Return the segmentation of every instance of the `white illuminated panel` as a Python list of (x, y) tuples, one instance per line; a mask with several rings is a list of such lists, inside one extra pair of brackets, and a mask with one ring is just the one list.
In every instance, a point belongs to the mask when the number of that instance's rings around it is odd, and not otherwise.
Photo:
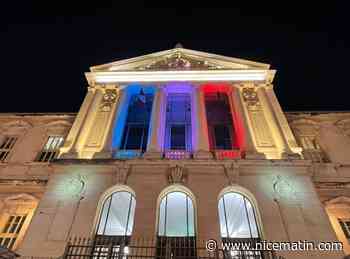
[(141, 71), (119, 72), (89, 72), (85, 74), (89, 82), (101, 83), (124, 82), (172, 82), (195, 81), (263, 81), (267, 80), (268, 76), (268, 70), (218, 70), (212, 71), (207, 71)]

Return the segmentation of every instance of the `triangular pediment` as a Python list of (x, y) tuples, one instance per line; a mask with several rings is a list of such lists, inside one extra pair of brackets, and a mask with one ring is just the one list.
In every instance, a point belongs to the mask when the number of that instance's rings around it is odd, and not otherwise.
[(92, 72), (100, 72), (145, 71), (176, 71), (180, 70), (184, 71), (189, 70), (254, 70), (261, 69), (265, 70), (269, 69), (269, 65), (262, 63), (241, 59), (228, 57), (209, 53), (180, 48), (175, 48), (173, 49), (154, 53), (129, 59), (122, 60), (102, 65), (94, 66), (90, 68)]

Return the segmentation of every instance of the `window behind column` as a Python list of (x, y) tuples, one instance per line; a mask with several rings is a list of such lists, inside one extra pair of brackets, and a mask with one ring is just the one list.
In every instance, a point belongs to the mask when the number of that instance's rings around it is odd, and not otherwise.
[(133, 94), (130, 98), (127, 117), (124, 129), (120, 150), (136, 150), (141, 152), (145, 152), (147, 146), (149, 126), (152, 108), (153, 98), (153, 94), (144, 94), (142, 90), (137, 94)]
[(190, 94), (186, 93), (169, 93), (167, 97), (166, 116), (166, 123), (165, 146), (165, 150), (167, 151), (171, 150), (184, 151), (190, 152), (192, 148), (191, 141), (191, 99)]
[(208, 131), (210, 146), (211, 150), (232, 150), (236, 145), (234, 135), (234, 131), (232, 117), (229, 100), (227, 94), (224, 92), (205, 92), (205, 103), (207, 118), (208, 127)]

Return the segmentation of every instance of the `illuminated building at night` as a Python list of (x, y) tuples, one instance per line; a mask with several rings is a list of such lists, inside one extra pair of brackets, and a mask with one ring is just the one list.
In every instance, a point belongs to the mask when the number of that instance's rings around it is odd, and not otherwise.
[[(0, 114), (0, 243), (24, 256), (57, 257), (65, 253), (69, 237), (91, 238), (93, 247), (103, 243), (112, 246), (119, 247), (123, 244), (125, 253), (132, 253), (131, 241), (140, 238), (154, 239), (158, 247), (154, 252), (160, 258), (176, 257), (179, 251), (171, 245), (179, 241), (192, 245), (189, 254), (196, 257), (199, 240), (248, 241), (256, 240), (289, 241), (307, 240), (314, 241), (343, 241), (345, 253), (350, 253), (350, 178), (349, 174), (350, 156), (350, 112), (283, 112), (273, 90), (274, 70), (267, 64), (206, 53), (177, 47), (169, 50), (92, 67), (86, 74), (88, 85), (86, 95), (78, 114)], [(286, 258), (341, 258), (344, 253), (320, 251), (304, 252), (276, 251)], [(257, 252), (239, 257), (226, 254), (227, 258), (268, 258)]]

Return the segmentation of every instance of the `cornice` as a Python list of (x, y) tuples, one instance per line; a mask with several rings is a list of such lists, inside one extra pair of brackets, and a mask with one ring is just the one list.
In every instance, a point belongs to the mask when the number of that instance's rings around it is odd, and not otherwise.
[(85, 73), (89, 85), (115, 83), (140, 83), (145, 82), (149, 83), (162, 82), (219, 82), (227, 81), (234, 82), (243, 82), (247, 81), (258, 82), (271, 83), (275, 74), (275, 70), (269, 70), (255, 69), (253, 70), (204, 70), (172, 71), (136, 71), (104, 72), (89, 72)]

